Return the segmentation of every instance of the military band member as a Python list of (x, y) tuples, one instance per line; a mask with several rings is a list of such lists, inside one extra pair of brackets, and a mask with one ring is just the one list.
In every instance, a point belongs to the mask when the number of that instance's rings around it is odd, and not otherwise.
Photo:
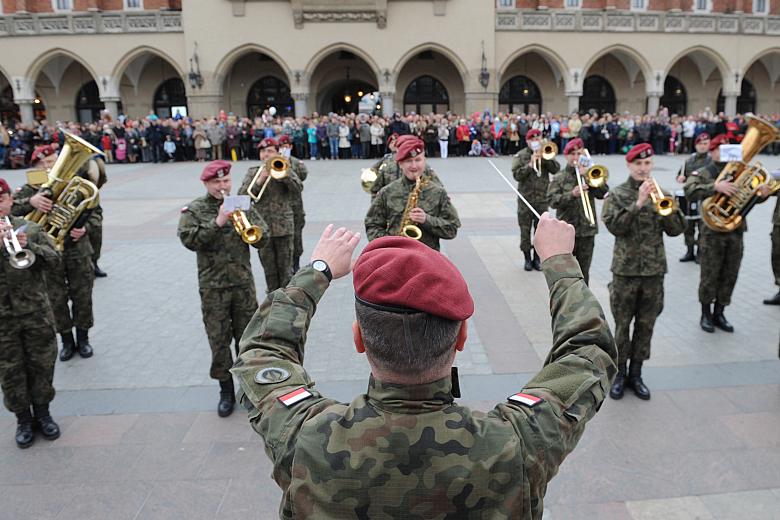
[[(551, 207), (556, 209), (556, 217), (574, 226), (576, 239), (573, 253), (579, 264), (586, 284), (589, 284), (589, 272), (594, 248), (595, 236), (598, 232), (597, 218), (592, 226), (585, 215), (576, 173), (581, 155), (584, 150), (584, 143), (579, 137), (568, 142), (564, 150), (566, 165), (564, 170), (554, 175), (548, 190), (548, 195)], [(588, 201), (595, 217), (595, 199), (604, 199), (609, 189), (607, 183), (597, 188), (590, 188), (583, 177), (583, 185), (588, 197)]]
[[(234, 385), (229, 370), (234, 362), (230, 347), (235, 340), (236, 354), (242, 332), (257, 308), (257, 301), (250, 260), (249, 248), (230, 222), (230, 211), (223, 208), (223, 197), (231, 193), (232, 183), (230, 172), (231, 163), (227, 161), (214, 161), (207, 164), (200, 177), (207, 193), (183, 208), (178, 227), (178, 235), (183, 245), (197, 254), (198, 278), (203, 320), (212, 354), (210, 377), (220, 383), (219, 417), (226, 417), (232, 413), (235, 401)], [(252, 246), (259, 249), (267, 240), (267, 228), (257, 208), (245, 212), (250, 223), (260, 227), (263, 232), (263, 238)]]
[(46, 212), (51, 211), (53, 204), (51, 200), (43, 194), (39, 193), (41, 185), (47, 181), (47, 173), (55, 163), (57, 159), (57, 149), (52, 145), (42, 145), (34, 149), (30, 162), (32, 170), (27, 173), (27, 183), (15, 190), (12, 213), (16, 216), (24, 216), (37, 209)]
[[(406, 141), (414, 142), (417, 137), (409, 134), (406, 134), (399, 137), (396, 133), (392, 135), (396, 136), (394, 143), (391, 148), (392, 153), (388, 154), (372, 167), (377, 171), (377, 178), (371, 188), (372, 200), (382, 188), (401, 177), (403, 173), (398, 163), (396, 150)], [(431, 181), (443, 186), (443, 184), (433, 169), (426, 163), (425, 169), (423, 173), (423, 177), (428, 177)]]
[[(102, 252), (103, 232), (102, 226), (103, 218), (103, 211), (102, 207), (99, 203), (93, 211), (99, 215), (98, 224), (90, 228), (88, 237), (93, 249), (92, 262), (93, 260), (95, 276), (100, 278), (107, 277), (107, 273), (98, 266), (98, 262)], [(91, 180), (100, 190), (107, 181), (105, 162), (101, 156), (95, 156), (87, 162), (83, 168), (82, 175), (89, 180)]]
[[(771, 263), (776, 285), (780, 288), (780, 191), (776, 195), (778, 199), (775, 205), (773, 217), (773, 228), (771, 234), (772, 253), (771, 254)], [(780, 289), (774, 297), (764, 300), (763, 303), (769, 305), (780, 305)]]
[[(683, 214), (677, 209), (667, 216), (662, 216), (657, 212), (651, 199), (651, 194), (654, 190), (651, 174), (653, 167), (653, 150), (651, 144), (643, 143), (633, 147), (626, 156), (630, 177), (622, 184), (612, 189), (604, 203), (602, 218), (606, 227), (615, 237), (612, 267), (613, 279), (609, 286), (611, 308), (615, 321), (615, 338), (619, 352), (618, 373), (610, 392), (611, 398), (618, 399), (623, 397), (625, 387), (632, 389), (639, 399), (650, 400), (650, 392), (642, 379), (642, 365), (650, 356), (652, 335), (655, 322), (663, 309), (664, 297), (664, 278), (667, 268), (663, 235), (676, 236), (683, 232), (685, 222)], [(633, 320), (633, 334), (629, 335), (630, 325)]]
[[(286, 177), (279, 180), (271, 179), (261, 199), (251, 204), (258, 209), (269, 229), (269, 236), (267, 242), (259, 251), (259, 257), (264, 271), (266, 283), (266, 293), (287, 285), (292, 275), (295, 228), (294, 210), (295, 199), (301, 196), (302, 183), (292, 167)], [(258, 145), (259, 158), (262, 164), (249, 169), (239, 190), (239, 194), (245, 194), (259, 168), (263, 169), (252, 191), (258, 193), (270, 174), (264, 167), (265, 162), (272, 157), (279, 156), (278, 144), (274, 138), (265, 138)]]
[[(684, 175), (678, 176), (677, 181), (683, 185), (692, 172), (703, 168), (712, 161), (709, 154), (710, 136), (706, 133), (701, 133), (696, 137), (695, 144), (695, 148), (696, 152), (686, 161), (683, 174)], [(700, 236), (701, 217), (696, 218), (687, 218), (684, 236), (687, 249), (686, 254), (678, 260), (684, 262), (695, 261), (699, 264), (699, 251), (694, 252), (694, 246), (698, 246), (698, 241), (695, 235), (698, 228)], [(696, 204), (700, 207), (700, 202), (693, 202)]]
[[(514, 178), (518, 183), (518, 190), (536, 210), (540, 214), (546, 211), (549, 206), (548, 191), (550, 179), (550, 175), (557, 173), (560, 169), (560, 165), (556, 159), (546, 160), (541, 158), (542, 150), (542, 136), (540, 130), (532, 129), (526, 133), (526, 139), (528, 146), (516, 154), (512, 163), (512, 170)], [(520, 228), (520, 248), (524, 255), (525, 261), (524, 269), (528, 271), (541, 269), (540, 259), (533, 249), (531, 238), (532, 231), (536, 226), (538, 221), (529, 208), (518, 199), (518, 224)]]
[(535, 241), (549, 288), (553, 331), (556, 342), (541, 371), (523, 388), (486, 414), (477, 414), (454, 401), (459, 396), (451, 366), (467, 340), (467, 321), (475, 309), (469, 289), (458, 268), (442, 255), (413, 240), (389, 236), (370, 242), (356, 261), (353, 272), (356, 321), (352, 327), (356, 352), (366, 355), (371, 371), (367, 392), (345, 405), (321, 395), (303, 366), (307, 332), (318, 304), (332, 281), (347, 275), (359, 235), (329, 225), (313, 252), (310, 266), (298, 272), (287, 287), (268, 296), (248, 326), (241, 343), (241, 354), (233, 370), (241, 386), (240, 399), (251, 406), (248, 418), (254, 430), (265, 440), (266, 451), (274, 466), (273, 476), (285, 495), (280, 510), (281, 518), (420, 518), (427, 517), (541, 519), (547, 484), (583, 434), (586, 423), (595, 415), (615, 374), (616, 348), (599, 303), (582, 281), (580, 270), (571, 254), (575, 236), (572, 227), (545, 214), (541, 219)]
[[(13, 202), (8, 183), (0, 178), (0, 236), (10, 240), (10, 232), (15, 231), (20, 249), (28, 249), (36, 257), (32, 265), (24, 269), (18, 269), (11, 266), (9, 253), (0, 240), (0, 383), (6, 408), (17, 416), (15, 439), (18, 448), (28, 448), (34, 442), (34, 431), (39, 431), (48, 441), (60, 437), (60, 428), (50, 415), (49, 406), (55, 395), (53, 380), (57, 349), (54, 321), (46, 287), (45, 272), (59, 263), (59, 256), (48, 236), (43, 233), (38, 225), (10, 215)], [(10, 227), (6, 224), (5, 217), (10, 219)]]
[(415, 188), (417, 179), (422, 177), (422, 186), (416, 206), (409, 213), (410, 220), (422, 231), (421, 242), (436, 250), (440, 250), (440, 239), (454, 239), (461, 224), (457, 213), (444, 187), (431, 178), (424, 175), (426, 171), (426, 161), (423, 141), (413, 136), (403, 136), (399, 141), (396, 158), (404, 176), (384, 187), (373, 200), (365, 218), (365, 225), (368, 239), (373, 240), (380, 237), (400, 234), (402, 221), (410, 194)]
[(303, 254), (302, 231), (305, 225), (305, 213), (302, 194), (303, 188), (303, 182), (308, 178), (308, 170), (304, 162), (292, 155), (292, 143), (287, 135), (282, 135), (279, 139), (279, 146), (285, 151), (282, 155), (289, 159), (293, 170), (301, 181), (301, 191), (296, 194), (292, 192), (293, 202), (294, 229), (293, 264), (293, 272), (297, 272), (300, 268), (300, 258)]

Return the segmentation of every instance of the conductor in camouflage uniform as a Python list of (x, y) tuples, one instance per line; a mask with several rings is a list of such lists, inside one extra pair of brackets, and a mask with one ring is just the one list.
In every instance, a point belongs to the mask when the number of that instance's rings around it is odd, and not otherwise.
[[(677, 177), (677, 181), (683, 185), (691, 173), (703, 168), (712, 161), (709, 154), (710, 136), (706, 133), (701, 133), (696, 137), (695, 144), (696, 152), (685, 162), (683, 174)], [(685, 244), (687, 249), (685, 255), (679, 259), (682, 262), (696, 261), (699, 264), (699, 251), (694, 252), (694, 246), (698, 246), (698, 241), (695, 235), (698, 229), (700, 236), (701, 232), (701, 217), (691, 218), (692, 214), (686, 217), (686, 227), (684, 232)], [(689, 201), (688, 204), (695, 204), (700, 208), (700, 201)]]
[[(778, 197), (775, 207), (773, 217), (773, 226), (771, 234), (771, 242), (772, 246), (771, 259), (771, 263), (776, 285), (780, 288), (780, 192), (777, 192), (776, 197)], [(780, 305), (780, 290), (773, 297), (763, 301), (764, 304), (771, 305)]]
[(311, 267), (302, 268), (287, 287), (269, 295), (249, 324), (241, 342), (241, 354), (233, 370), (240, 384), (240, 399), (249, 406), (249, 424), (262, 437), (273, 466), (273, 477), (283, 493), (279, 516), (286, 519), (359, 518), (483, 518), (542, 519), (547, 484), (580, 439), (586, 424), (600, 407), (615, 372), (616, 348), (600, 305), (584, 283), (572, 251), (575, 230), (547, 214), (542, 216), (535, 241), (549, 288), (554, 344), (541, 370), (522, 390), (507, 388), (508, 398), (488, 413), (476, 413), (454, 401), (459, 394), (451, 368), (458, 352), (463, 350), (474, 305), (464, 278), (447, 258), (416, 241), (400, 237), (383, 237), (368, 244), (355, 264), (353, 278), (357, 321), (352, 325), (356, 352), (366, 354), (371, 371), (367, 392), (344, 404), (322, 396), (303, 367), (307, 333), (317, 306), (332, 281), (349, 274), (352, 253), (359, 241), (359, 235), (329, 226), (313, 251)]
[(292, 169), (296, 174), (301, 182), (301, 189), (297, 194), (292, 192), (293, 204), (294, 232), (293, 259), (293, 272), (297, 272), (300, 268), (300, 258), (303, 253), (302, 232), (305, 225), (305, 213), (302, 194), (303, 188), (303, 182), (308, 178), (308, 169), (304, 162), (296, 157), (292, 156), (292, 144), (287, 134), (280, 136), (278, 141), (280, 148), (284, 149), (286, 153), (281, 154), (290, 160)]
[[(269, 228), (269, 238), (259, 250), (259, 256), (264, 271), (266, 283), (266, 292), (270, 292), (280, 287), (286, 286), (292, 275), (295, 227), (294, 210), (295, 199), (300, 197), (302, 183), (292, 167), (285, 178), (279, 180), (271, 179), (260, 201), (252, 201), (252, 206), (257, 208)], [(239, 190), (239, 194), (246, 194), (259, 168), (264, 169), (252, 189), (253, 193), (258, 194), (270, 173), (265, 168), (265, 162), (272, 157), (279, 156), (278, 144), (274, 138), (265, 138), (258, 145), (259, 158), (262, 164), (249, 169)]]
[[(591, 226), (586, 216), (583, 208), (579, 184), (577, 180), (577, 170), (584, 147), (584, 143), (579, 137), (568, 142), (563, 152), (567, 163), (564, 170), (554, 175), (548, 190), (548, 195), (551, 207), (556, 209), (556, 217), (574, 226), (576, 239), (573, 253), (579, 264), (586, 284), (589, 284), (589, 271), (593, 255), (595, 236), (598, 232), (597, 218)], [(595, 217), (595, 199), (604, 199), (609, 189), (606, 183), (596, 188), (589, 187), (587, 183), (583, 181), (583, 187), (587, 194), (587, 199)]]
[[(514, 178), (518, 183), (518, 190), (534, 208), (540, 214), (548, 210), (549, 205), (548, 192), (550, 180), (550, 175), (557, 173), (560, 169), (560, 165), (555, 159), (547, 160), (542, 159), (541, 154), (542, 149), (541, 132), (535, 128), (527, 132), (526, 139), (528, 146), (516, 154), (512, 163), (512, 171)], [(520, 229), (520, 248), (525, 258), (524, 270), (541, 270), (540, 259), (533, 250), (531, 238), (532, 231), (537, 225), (537, 219), (527, 206), (518, 197), (518, 211), (517, 216)]]
[[(223, 208), (223, 197), (230, 194), (232, 183), (230, 173), (231, 163), (227, 161), (214, 161), (207, 164), (200, 177), (208, 193), (182, 208), (178, 229), (178, 236), (185, 247), (197, 253), (198, 278), (203, 320), (212, 354), (210, 377), (220, 383), (219, 416), (226, 417), (232, 413), (235, 401), (235, 393), (232, 377), (229, 372), (233, 362), (230, 346), (234, 340), (237, 354), (241, 334), (257, 308), (256, 292), (251, 268), (249, 248), (230, 222), (230, 212)], [(252, 246), (259, 249), (267, 239), (267, 228), (257, 209), (253, 208), (245, 214), (251, 224), (260, 227), (264, 236)]]
[(422, 185), (416, 207), (409, 212), (409, 219), (423, 232), (419, 241), (438, 251), (441, 239), (454, 239), (461, 224), (456, 210), (443, 186), (430, 177), (424, 175), (426, 167), (423, 141), (413, 136), (401, 136), (396, 156), (404, 176), (384, 187), (373, 200), (365, 218), (365, 227), (369, 241), (388, 235), (400, 235), (404, 213), (411, 193), (415, 188), (417, 179), (422, 178)]
[[(9, 253), (4, 246), (0, 250), (0, 384), (4, 398), (5, 407), (17, 417), (15, 440), (19, 448), (28, 448), (34, 441), (34, 431), (38, 430), (48, 441), (60, 437), (60, 429), (50, 415), (49, 406), (55, 395), (53, 380), (57, 349), (53, 317), (47, 294), (45, 272), (59, 262), (59, 256), (49, 238), (43, 233), (38, 225), (10, 215), (13, 202), (8, 183), (0, 178), (0, 235), (10, 241), (10, 233), (15, 232), (19, 247), (30, 251), (35, 257), (34, 262), (28, 268), (18, 269), (11, 266)], [(5, 217), (10, 219), (10, 227), (6, 224)]]
[[(626, 155), (630, 177), (622, 184), (612, 189), (604, 203), (602, 218), (606, 227), (615, 237), (612, 266), (613, 280), (609, 285), (610, 303), (615, 322), (615, 338), (619, 352), (618, 373), (610, 392), (611, 398), (618, 399), (623, 397), (625, 387), (631, 388), (639, 399), (650, 400), (650, 392), (642, 379), (642, 363), (650, 358), (652, 337), (655, 321), (662, 311), (664, 302), (664, 277), (668, 269), (662, 235), (677, 236), (683, 232), (685, 224), (684, 216), (677, 207), (669, 216), (662, 216), (656, 211), (650, 195), (655, 189), (651, 176), (653, 164), (653, 150), (651, 144), (643, 143), (633, 147)], [(633, 320), (633, 334), (629, 335), (630, 325)]]

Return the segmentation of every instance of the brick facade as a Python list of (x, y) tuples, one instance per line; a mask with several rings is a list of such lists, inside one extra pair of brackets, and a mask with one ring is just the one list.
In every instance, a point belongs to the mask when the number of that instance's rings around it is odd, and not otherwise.
[[(54, 11), (52, 0), (1, 0), (3, 8), (3, 14), (11, 14), (19, 12), (38, 13), (49, 13)], [(101, 11), (124, 10), (124, 0), (71, 0), (73, 7), (73, 12), (86, 11)], [(143, 6), (145, 10), (181, 10), (181, 0), (143, 0)]]
[[(753, 0), (710, 0), (713, 13), (733, 13), (737, 12), (752, 13), (753, 7)], [(666, 11), (671, 10), (694, 11), (695, 0), (645, 0), (647, 11)], [(631, 0), (580, 0), (580, 7), (584, 9), (595, 9), (599, 10), (606, 9), (627, 10), (631, 8)], [(566, 0), (516, 0), (515, 4), (518, 9), (536, 9), (541, 6), (553, 9), (561, 9), (565, 7)], [(780, 0), (766, 0), (770, 5), (769, 15), (780, 15)]]

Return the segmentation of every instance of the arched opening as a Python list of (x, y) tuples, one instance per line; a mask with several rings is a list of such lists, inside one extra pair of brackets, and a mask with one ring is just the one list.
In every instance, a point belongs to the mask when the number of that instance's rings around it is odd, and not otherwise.
[(292, 99), (289, 87), (285, 82), (273, 76), (266, 76), (257, 80), (249, 89), (246, 99), (246, 114), (251, 118), (258, 117), (266, 110), (272, 107), (276, 108), (277, 114), (284, 117), (289, 116), (294, 116), (294, 100)]
[(744, 72), (743, 85), (746, 80), (752, 85), (755, 92), (755, 113), (764, 114), (775, 114), (780, 113), (780, 51), (771, 51), (763, 54), (759, 57), (751, 62)]
[[(420, 51), (407, 59), (397, 72), (395, 107), (401, 105), (406, 112), (407, 98), (407, 92), (411, 86), (414, 94), (414, 90), (428, 97), (428, 101), (420, 102), (419, 113), (429, 113), (435, 104), (437, 112), (450, 111), (460, 113), (465, 112), (465, 97), (464, 84), (460, 71), (449, 57), (441, 52), (432, 49)], [(425, 76), (435, 80), (441, 87), (437, 87), (439, 98), (435, 98), (436, 93), (432, 90), (436, 85), (426, 79), (423, 85), (417, 81)], [(442, 93), (446, 93), (446, 101), (441, 97)], [(426, 89), (432, 89), (427, 92), (422, 92), (421, 88)], [(417, 103), (409, 102), (410, 107)]]
[(187, 107), (186, 91), (183, 81), (177, 77), (164, 81), (157, 89), (154, 96), (154, 112), (159, 118), (184, 117), (188, 116)]
[(499, 93), (499, 111), (518, 114), (542, 114), (542, 97), (540, 89), (535, 82), (526, 76), (518, 75), (505, 82)]
[(413, 111), (418, 114), (443, 113), (450, 109), (449, 98), (447, 90), (441, 82), (429, 75), (425, 75), (414, 79), (407, 87), (405, 91), (403, 104), (405, 114)]
[[(724, 83), (720, 72), (724, 66), (719, 57), (708, 50), (696, 49), (689, 49), (676, 58), (666, 72), (667, 78), (672, 77), (678, 81), (685, 93), (685, 113), (695, 113), (712, 110), (716, 103), (718, 93)], [(667, 93), (666, 82), (664, 92)], [(662, 98), (661, 104), (666, 106)], [(670, 115), (672, 110), (670, 106)]]
[(9, 127), (13, 127), (14, 123), (21, 121), (19, 106), (14, 102), (13, 89), (0, 75), (0, 84), (7, 83), (4, 87), (0, 86), (0, 122)]
[(366, 96), (377, 95), (378, 83), (372, 68), (363, 58), (348, 50), (340, 50), (332, 53), (319, 62), (312, 73), (310, 84), (311, 95), (315, 102), (314, 106), (318, 112), (323, 113), (335, 112), (340, 114), (351, 113), (357, 113), (373, 106), (364, 104)]
[[(100, 111), (103, 107), (95, 78), (87, 67), (80, 62), (75, 56), (63, 52), (54, 54), (41, 64), (34, 64), (29, 71), (34, 80), (34, 90), (38, 103), (34, 103), (34, 118), (39, 119), (80, 121), (84, 122), (99, 119)], [(80, 103), (85, 97), (87, 102)]]
[(286, 79), (287, 75), (281, 65), (269, 55), (256, 50), (251, 49), (238, 56), (225, 72), (223, 82), (223, 97), (226, 110), (234, 114), (245, 114), (252, 118), (260, 114), (266, 109), (274, 107), (279, 115), (295, 115), (295, 105), (291, 95), (290, 86)]
[(674, 114), (683, 115), (687, 115), (687, 94), (684, 85), (675, 77), (668, 75), (665, 80), (664, 85), (664, 93), (660, 100), (660, 106), (667, 108), (670, 115)]
[(106, 107), (100, 99), (98, 87), (94, 79), (82, 85), (76, 95), (75, 102), (77, 116), (77, 120), (82, 123), (89, 123), (100, 119), (100, 112)]
[(598, 75), (587, 76), (583, 83), (583, 94), (580, 98), (579, 111), (584, 112), (594, 111), (600, 114), (616, 112), (616, 102), (615, 93), (613, 88), (609, 81), (603, 77)]
[[(757, 102), (756, 91), (751, 82), (744, 78), (742, 81), (740, 94), (737, 99), (737, 105), (736, 110), (738, 114), (755, 113), (756, 111), (756, 106)], [(716, 109), (717, 113), (725, 112), (725, 98), (722, 93), (722, 88), (718, 94)]]

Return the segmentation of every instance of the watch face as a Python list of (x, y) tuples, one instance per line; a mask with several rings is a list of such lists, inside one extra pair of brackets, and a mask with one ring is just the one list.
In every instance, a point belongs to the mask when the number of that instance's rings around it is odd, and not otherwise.
[(312, 263), (312, 267), (316, 270), (323, 272), (327, 269), (327, 265), (324, 261), (320, 260), (317, 260)]

